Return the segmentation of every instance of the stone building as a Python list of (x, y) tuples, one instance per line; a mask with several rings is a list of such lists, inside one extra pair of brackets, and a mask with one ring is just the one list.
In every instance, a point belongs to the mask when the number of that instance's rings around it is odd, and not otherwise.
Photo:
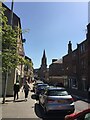
[(30, 83), (32, 80), (34, 76), (33, 75), (33, 64), (31, 58), (30, 58), (27, 56), (25, 56), (25, 60), (29, 63), (26, 63), (24, 66), (24, 76), (23, 83), (26, 82), (24, 80), (26, 80)]
[[(24, 76), (24, 66), (21, 62), (17, 67), (16, 69), (12, 69), (11, 73), (9, 73), (7, 87), (7, 91), (6, 95), (9, 96), (13, 96), (13, 86), (17, 79), (18, 81), (19, 79), (20, 84), (21, 82), (21, 78), (25, 77)], [(25, 54), (24, 52), (23, 41), (22, 34), (20, 34), (17, 38), (17, 53), (20, 57), (24, 58)], [(21, 22), (19, 17), (14, 13), (13, 12), (13, 16), (12, 27), (16, 26), (21, 29)], [(1, 3), (0, 3), (2, 6), (2, 7), (6, 8), (5, 13), (6, 18), (7, 16), (8, 21), (8, 25), (11, 25), (11, 17), (12, 11), (5, 5)], [(5, 77), (3, 74), (2, 79), (2, 93), (3, 95), (5, 84)]]

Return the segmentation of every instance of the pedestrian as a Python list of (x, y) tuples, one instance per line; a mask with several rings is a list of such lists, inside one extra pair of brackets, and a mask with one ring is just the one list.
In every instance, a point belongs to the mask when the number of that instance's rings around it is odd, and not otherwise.
[(17, 82), (14, 84), (14, 102), (16, 99), (16, 95), (18, 100), (19, 97), (18, 96), (19, 89), (20, 91), (20, 86), (19, 81), (15, 81)]
[(30, 92), (30, 87), (27, 80), (26, 82), (25, 80), (25, 83), (23, 87), (25, 95), (25, 101), (27, 101), (29, 90)]

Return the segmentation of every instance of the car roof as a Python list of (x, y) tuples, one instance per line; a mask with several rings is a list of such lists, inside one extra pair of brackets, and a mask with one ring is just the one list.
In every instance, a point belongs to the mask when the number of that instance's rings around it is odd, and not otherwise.
[(39, 80), (37, 80), (36, 83), (41, 83), (42, 82), (43, 84), (43, 81)]
[(38, 86), (40, 86), (49, 85), (47, 84), (41, 83), (43, 84), (38, 84)]
[(46, 89), (51, 90), (67, 90), (63, 87), (53, 87), (55, 86), (51, 87), (53, 86), (49, 87)]

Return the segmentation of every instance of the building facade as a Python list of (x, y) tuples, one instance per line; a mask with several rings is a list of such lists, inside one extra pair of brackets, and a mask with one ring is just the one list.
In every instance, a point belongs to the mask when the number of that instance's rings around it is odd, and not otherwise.
[(33, 64), (31, 58), (30, 58), (27, 56), (25, 56), (25, 60), (29, 63), (26, 63), (24, 66), (24, 77), (23, 82), (24, 84), (26, 80), (30, 83), (33, 79), (34, 78), (33, 71)]
[[(24, 76), (24, 67), (23, 63), (21, 63), (16, 67), (18, 68), (12, 69), (11, 73), (9, 73), (8, 78), (7, 88), (7, 92), (6, 95), (9, 96), (13, 96), (13, 86), (15, 82), (16, 84), (16, 80), (19, 80), (20, 84), (21, 82), (21, 78), (25, 77)], [(13, 14), (12, 24), (12, 28), (13, 27), (17, 26), (20, 30), (21, 28), (21, 22), (19, 17), (14, 13), (12, 13), (12, 11), (5, 5), (1, 3), (0, 3), (2, 6), (3, 7), (6, 9), (4, 13), (5, 13), (5, 17), (6, 16), (8, 21), (8, 25), (11, 25), (11, 14)], [(16, 51), (18, 55), (22, 58), (24, 58), (25, 55), (24, 50), (23, 43), (22, 32), (19, 36), (18, 34), (17, 41), (17, 51)], [(5, 87), (5, 77), (6, 76), (2, 75), (2, 95), (3, 95)]]
[(66, 54), (66, 55), (62, 57), (62, 62), (61, 62), (57, 60), (53, 61), (51, 65), (49, 65), (49, 82), (52, 82), (54, 84), (58, 82), (62, 82), (62, 80), (59, 78), (63, 78), (63, 81), (65, 87), (71, 92), (75, 94), (77, 94), (81, 96), (88, 97), (88, 93), (87, 91), (90, 86), (90, 22), (87, 26), (87, 30), (86, 39), (84, 41), (79, 44), (77, 44), (77, 48), (74, 50), (72, 50), (72, 45), (71, 41), (69, 41), (68, 46), (68, 54)]
[(49, 65), (49, 81), (51, 84), (55, 84), (62, 83), (64, 84), (64, 80), (63, 71), (64, 70), (63, 67), (62, 59), (57, 60), (59, 59), (52, 59), (52, 64)]
[[(64, 74), (66, 77), (67, 75), (67, 84), (68, 82), (67, 86), (69, 89), (71, 91), (82, 96), (86, 96), (86, 98), (88, 94), (86, 93), (88, 93), (87, 90), (89, 86), (90, 88), (90, 23), (89, 25), (88, 23), (87, 28), (86, 40), (85, 40), (79, 44), (77, 44), (77, 48), (76, 49), (72, 51), (72, 47), (70, 46), (72, 46), (71, 42), (69, 42), (68, 47), (68, 54), (64, 56), (63, 57)], [(83, 91), (83, 95), (82, 93)]]

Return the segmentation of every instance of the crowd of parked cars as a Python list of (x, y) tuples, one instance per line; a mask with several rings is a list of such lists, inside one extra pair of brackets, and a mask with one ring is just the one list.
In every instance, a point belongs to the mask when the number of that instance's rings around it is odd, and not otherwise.
[(89, 109), (82, 111), (81, 111), (77, 113), (74, 112), (75, 110), (74, 100), (72, 96), (71, 96), (61, 83), (61, 86), (57, 87), (59, 86), (52, 86), (45, 83), (43, 81), (37, 80), (33, 85), (33, 92), (35, 93), (34, 95), (34, 99), (38, 100), (40, 107), (41, 105), (43, 109), (45, 114), (49, 113), (50, 112), (60, 112), (65, 114), (65, 120), (90, 120), (90, 109)]

